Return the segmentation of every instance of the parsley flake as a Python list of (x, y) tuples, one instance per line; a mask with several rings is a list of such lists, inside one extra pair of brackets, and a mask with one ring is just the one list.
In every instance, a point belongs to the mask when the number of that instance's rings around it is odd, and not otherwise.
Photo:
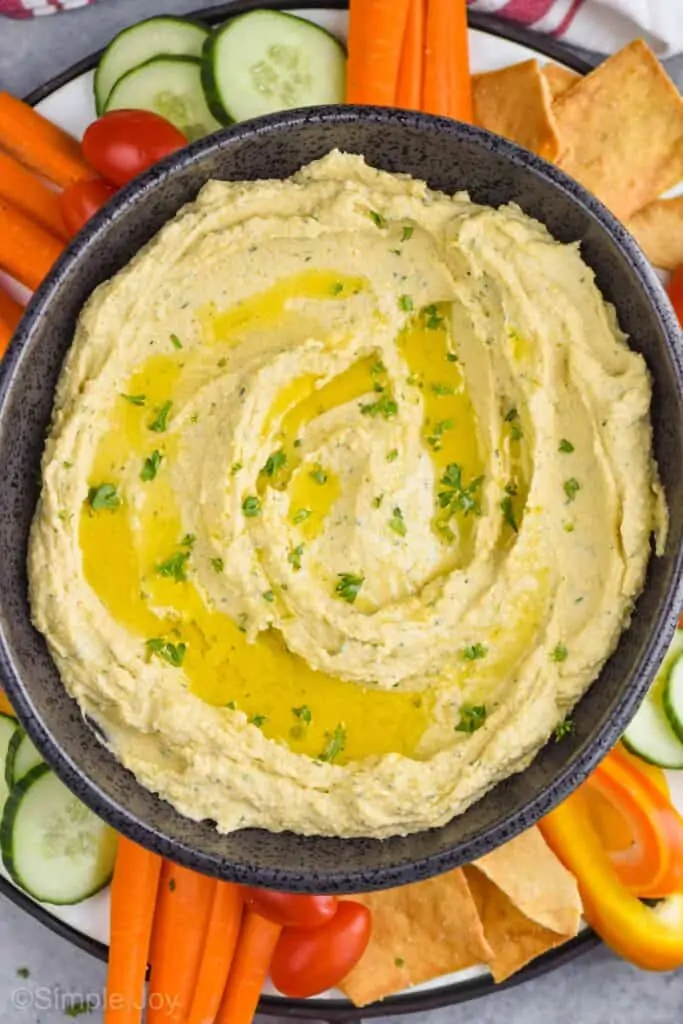
[(388, 462), (392, 462), (397, 459), (399, 454), (398, 449), (394, 448), (387, 453), (386, 460)]
[(306, 520), (311, 516), (312, 512), (310, 509), (304, 508), (300, 508), (295, 514), (292, 521), (296, 524), (300, 524)]
[(241, 462), (233, 462), (231, 466), (231, 475), (236, 475), (243, 467)]
[(275, 602), (275, 595), (272, 590), (268, 590), (262, 593), (263, 599), (270, 603)]
[(470, 661), (478, 660), (487, 656), (488, 648), (483, 644), (478, 642), (466, 646), (462, 652), (462, 656), (465, 660)]
[(431, 388), (432, 392), (438, 397), (450, 396), (455, 394), (455, 390), (452, 386), (444, 384), (440, 382), (432, 383)]
[(248, 722), (256, 726), (256, 727), (260, 727), (268, 721), (268, 716), (261, 714), (254, 714), (248, 718)]
[(389, 419), (397, 414), (398, 408), (398, 404), (385, 393), (377, 401), (360, 405), (361, 413), (372, 417), (381, 416), (385, 419)]
[(145, 458), (140, 474), (140, 479), (144, 482), (148, 482), (155, 479), (163, 457), (159, 450), (154, 450), (151, 455)]
[(179, 350), (183, 348), (181, 341), (175, 333), (170, 333), (170, 339), (171, 343), (176, 350)]
[(222, 558), (218, 557), (211, 558), (211, 565), (214, 571), (218, 574), (223, 572), (224, 568), (224, 562)]
[(404, 242), (410, 239), (414, 232), (414, 226), (409, 224), (404, 225), (402, 230), (401, 241)]
[(307, 725), (311, 724), (312, 718), (312, 713), (310, 707), (307, 705), (303, 705), (299, 707), (295, 707), (291, 709), (294, 716)]
[(156, 416), (148, 425), (148, 430), (159, 433), (165, 432), (167, 428), (167, 421), (173, 402), (169, 400), (156, 410)]
[(398, 303), (399, 307), (402, 311), (409, 312), (414, 309), (414, 305), (412, 297), (406, 294), (399, 296)]
[(423, 315), (425, 327), (430, 330), (436, 330), (442, 328), (444, 321), (444, 317), (440, 315), (436, 304), (430, 304), (424, 308)]
[(576, 478), (572, 477), (565, 481), (563, 485), (563, 488), (569, 502), (573, 502), (581, 486)]
[(309, 473), (309, 477), (319, 485), (327, 484), (328, 476), (319, 463), (316, 463), (313, 470)]
[(287, 464), (287, 457), (283, 450), (281, 449), (273, 453), (268, 457), (264, 466), (263, 470), (267, 476), (272, 478), (275, 474)]
[(288, 555), (288, 561), (293, 567), (295, 571), (299, 571), (301, 569), (302, 559), (304, 548), (304, 544), (300, 544), (291, 550)]
[(451, 352), (447, 352), (446, 357), (447, 361), (454, 363), (458, 362), (458, 356), (454, 353)]
[(185, 582), (187, 579), (187, 563), (190, 556), (190, 552), (176, 552), (163, 562), (159, 563), (155, 566), (156, 571), (160, 576), (173, 579), (177, 582)]
[(250, 495), (245, 497), (242, 504), (242, 510), (245, 517), (251, 518), (259, 516), (261, 513), (261, 500), (256, 496)]
[(373, 498), (372, 504), (375, 509), (379, 509), (383, 501), (384, 495), (383, 493), (378, 495)]
[(388, 521), (389, 528), (403, 538), (406, 534), (407, 530), (402, 511), (399, 507), (394, 507), (392, 516)]
[(512, 497), (508, 494), (501, 500), (500, 507), (505, 522), (516, 534), (519, 528), (513, 510)]
[(448, 509), (451, 513), (461, 512), (466, 516), (471, 513), (478, 516), (482, 514), (480, 501), (477, 494), (483, 483), (483, 475), (474, 479), (467, 485), (463, 484), (462, 467), (456, 463), (449, 463), (440, 483), (449, 490), (439, 492), (438, 497), (439, 504), (442, 509)]
[(386, 372), (386, 365), (380, 360), (378, 360), (371, 366), (370, 371), (372, 375), (378, 375)]
[(344, 284), (341, 282), (334, 282), (330, 287), (330, 293), (334, 296), (340, 295), (344, 288)]
[(359, 592), (362, 586), (365, 581), (365, 577), (350, 573), (337, 573), (339, 581), (335, 588), (335, 594), (349, 603), (354, 603)]
[(183, 662), (187, 648), (186, 644), (182, 642), (175, 644), (162, 638), (152, 638), (145, 641), (148, 657), (155, 655), (175, 667), (180, 667)]
[(382, 229), (387, 227), (387, 222), (385, 217), (379, 212), (375, 210), (371, 209), (367, 212), (377, 228)]
[(555, 728), (553, 732), (554, 740), (555, 742), (559, 742), (574, 731), (574, 723), (571, 717), (568, 714)]
[(568, 656), (568, 648), (562, 643), (558, 643), (550, 653), (550, 657), (553, 662), (560, 663), (565, 661)]
[(487, 714), (485, 705), (473, 705), (465, 702), (460, 708), (460, 720), (454, 730), (470, 734), (475, 732), (484, 725)]
[(82, 1015), (91, 1013), (96, 1009), (95, 1001), (80, 999), (78, 1000), (70, 1001), (68, 1005), (64, 1007), (64, 1012), (65, 1016), (74, 1019)]
[(319, 760), (331, 763), (343, 752), (346, 744), (346, 730), (343, 724), (340, 723), (336, 725), (332, 734), (326, 732), (327, 742), (323, 750), (319, 756)]
[(110, 483), (104, 483), (100, 485), (91, 487), (88, 492), (88, 501), (91, 507), (94, 511), (98, 511), (106, 509), (113, 510), (119, 507), (121, 501), (117, 493), (116, 486)]
[(573, 453), (575, 449), (573, 445), (568, 439), (564, 438), (560, 440), (558, 447), (558, 451), (564, 453)]
[(434, 451), (438, 451), (442, 448), (443, 433), (453, 428), (454, 424), (453, 419), (446, 419), (436, 423), (433, 434), (429, 435), (427, 439), (428, 444), (432, 447)]
[(137, 394), (133, 395), (129, 394), (121, 393), (121, 397), (130, 403), (135, 406), (144, 406), (146, 401), (146, 396), (143, 394)]

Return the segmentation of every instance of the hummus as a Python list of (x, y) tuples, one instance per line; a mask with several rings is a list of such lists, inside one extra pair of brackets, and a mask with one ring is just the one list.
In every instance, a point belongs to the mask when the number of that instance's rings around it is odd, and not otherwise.
[(651, 451), (649, 372), (627, 343), (575, 245), (563, 245), (514, 205), (495, 209), (429, 190), (424, 182), (371, 169), (360, 157), (333, 152), (284, 181), (211, 182), (118, 275), (98, 288), (85, 307), (58, 388), (28, 558), (32, 609), (68, 689), (125, 767), (191, 819), (213, 819), (221, 832), (249, 826), (311, 834), (384, 837), (442, 825), (501, 780), (525, 768), (597, 675), (617, 643), (643, 584), (653, 531), (663, 539), (667, 513)]

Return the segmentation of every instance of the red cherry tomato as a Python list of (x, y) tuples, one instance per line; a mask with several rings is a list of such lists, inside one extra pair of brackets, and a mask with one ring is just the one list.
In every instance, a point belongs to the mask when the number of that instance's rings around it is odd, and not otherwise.
[(310, 997), (337, 985), (357, 963), (365, 951), (371, 935), (371, 913), (363, 904), (352, 901), (341, 901), (334, 917), (327, 923), (318, 928), (308, 930), (291, 928), (284, 928), (276, 947), (271, 964), (271, 976), (273, 983), (280, 992), (292, 998), (303, 998)]
[(70, 235), (76, 234), (92, 216), (114, 196), (116, 192), (115, 187), (101, 179), (97, 179), (79, 181), (73, 184), (60, 193), (58, 199), (63, 220)]
[(310, 929), (319, 927), (332, 919), (337, 912), (338, 900), (333, 896), (300, 895), (257, 888), (245, 888), (244, 893), (245, 902), (249, 905), (260, 915), (281, 926)]
[(118, 186), (122, 186), (169, 154), (185, 146), (188, 140), (178, 129), (163, 117), (145, 110), (116, 110), (103, 115), (88, 127), (82, 140), (82, 151), (85, 158), (105, 179)]
[(683, 326), (683, 265), (674, 271), (671, 277), (667, 290), (672, 304), (680, 322)]

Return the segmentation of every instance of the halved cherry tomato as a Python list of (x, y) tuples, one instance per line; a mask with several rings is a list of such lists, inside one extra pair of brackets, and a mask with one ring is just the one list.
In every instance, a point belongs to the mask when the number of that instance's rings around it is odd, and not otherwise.
[(187, 145), (187, 139), (177, 128), (164, 118), (152, 112), (143, 110), (119, 110), (109, 112), (92, 123), (85, 132), (82, 143), (82, 149), (85, 159), (108, 181), (118, 186), (122, 186), (169, 154)]
[(65, 225), (70, 235), (76, 234), (92, 216), (116, 194), (116, 187), (99, 178), (94, 179), (78, 181), (65, 189), (58, 197), (60, 208)]
[(329, 895), (301, 895), (256, 888), (244, 888), (244, 901), (260, 915), (284, 927), (289, 927), (310, 929), (319, 927), (331, 920), (337, 912), (338, 902), (336, 897)]
[(366, 949), (370, 938), (372, 921), (370, 911), (363, 905), (354, 901), (341, 901), (334, 917), (326, 924), (314, 929), (285, 928), (276, 946), (271, 965), (271, 978), (277, 990), (292, 998), (304, 998), (312, 996), (337, 985), (359, 961)]
[(683, 326), (683, 265), (674, 271), (669, 282), (667, 289), (669, 297), (680, 322)]

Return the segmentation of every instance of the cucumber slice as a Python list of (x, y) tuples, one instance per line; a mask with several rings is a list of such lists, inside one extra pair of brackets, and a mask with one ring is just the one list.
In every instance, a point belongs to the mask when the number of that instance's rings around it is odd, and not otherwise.
[(14, 881), (38, 901), (59, 905), (78, 903), (94, 894), (107, 884), (112, 875), (116, 849), (116, 834), (68, 790), (47, 765), (41, 764), (33, 768), (13, 789), (6, 803), (0, 826), (0, 843), (4, 865)]
[(663, 693), (663, 706), (671, 727), (679, 740), (683, 743), (683, 654), (679, 654), (670, 669)]
[(622, 738), (627, 748), (644, 760), (663, 768), (679, 769), (683, 767), (683, 743), (674, 730), (665, 709), (665, 696), (674, 667), (678, 665), (683, 654), (683, 631), (677, 630), (669, 650), (650, 690), (624, 734)]
[(43, 759), (29, 738), (19, 727), (10, 741), (5, 769), (5, 780), (10, 790), (35, 766), (43, 763)]
[(195, 58), (176, 56), (154, 58), (126, 73), (115, 85), (106, 103), (105, 112), (120, 109), (143, 109), (155, 112), (169, 120), (192, 141), (220, 129), (221, 125), (213, 116), (204, 96), (201, 80), (201, 62)]
[(1, 812), (9, 793), (9, 787), (6, 781), (6, 769), (9, 750), (16, 733), (20, 733), (21, 731), (17, 724), (16, 720), (0, 712), (0, 814)]
[(255, 10), (233, 19), (207, 39), (202, 60), (202, 79), (207, 98), (215, 116), (224, 122), (239, 121), (290, 108), (343, 103), (345, 93), (346, 55), (342, 45), (324, 29), (305, 20), (279, 11)]
[(200, 23), (189, 19), (166, 16), (160, 16), (147, 19), (118, 33), (103, 53), (96, 71), (94, 83), (95, 106), (98, 116), (103, 113), (112, 89), (123, 75), (153, 58), (160, 56), (177, 55), (199, 58), (209, 33), (208, 29)]

